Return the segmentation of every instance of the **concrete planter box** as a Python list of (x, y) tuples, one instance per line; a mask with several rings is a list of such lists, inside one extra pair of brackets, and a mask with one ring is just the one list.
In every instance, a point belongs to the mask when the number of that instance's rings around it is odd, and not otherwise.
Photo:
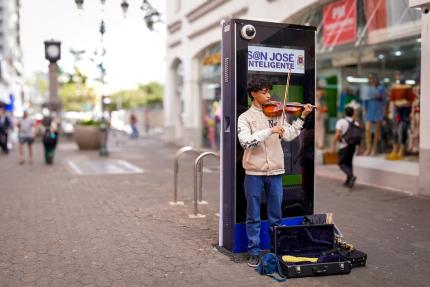
[(101, 146), (101, 132), (99, 127), (95, 126), (91, 126), (75, 125), (74, 130), (74, 138), (80, 150), (99, 150)]

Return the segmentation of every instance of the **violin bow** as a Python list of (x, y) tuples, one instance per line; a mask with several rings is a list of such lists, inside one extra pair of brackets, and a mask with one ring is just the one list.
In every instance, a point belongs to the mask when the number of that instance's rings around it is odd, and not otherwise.
[(290, 79), (291, 69), (289, 69), (288, 72), (286, 87), (284, 96), (283, 109), (282, 107), (283, 113), (282, 111), (281, 126), (282, 126), (284, 122), (284, 117), (286, 117), (285, 114), (285, 108), (284, 108), (286, 104), (288, 95), (288, 91)]

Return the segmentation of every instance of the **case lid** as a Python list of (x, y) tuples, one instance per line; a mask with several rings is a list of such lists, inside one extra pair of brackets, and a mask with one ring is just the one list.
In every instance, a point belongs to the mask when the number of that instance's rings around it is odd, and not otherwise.
[(330, 250), (334, 248), (334, 224), (322, 224), (320, 225), (309, 225), (287, 226), (276, 226), (274, 234), (275, 242), (275, 253), (278, 255), (313, 255), (317, 256), (321, 253)]

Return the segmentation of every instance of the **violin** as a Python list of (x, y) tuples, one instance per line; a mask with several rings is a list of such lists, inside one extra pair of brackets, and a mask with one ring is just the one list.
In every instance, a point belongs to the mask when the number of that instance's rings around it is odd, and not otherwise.
[[(294, 114), (298, 113), (304, 108), (305, 104), (300, 103), (296, 102), (287, 102), (284, 104), (278, 101), (271, 101), (263, 105), (263, 112), (266, 116), (271, 117), (277, 117), (281, 116), (285, 111), (285, 113)], [(317, 106), (313, 105), (311, 106), (314, 108), (318, 108)]]

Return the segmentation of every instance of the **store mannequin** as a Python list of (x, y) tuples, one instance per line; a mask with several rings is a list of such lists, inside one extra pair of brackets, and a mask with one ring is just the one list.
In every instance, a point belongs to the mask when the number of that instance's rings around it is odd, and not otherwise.
[(325, 140), (326, 134), (325, 123), (327, 116), (327, 111), (328, 111), (326, 103), (325, 92), (323, 88), (321, 87), (317, 87), (316, 94), (315, 104), (320, 107), (316, 112), (315, 128), (316, 146), (319, 149), (323, 149), (325, 145)]
[(416, 97), (411, 86), (406, 84), (404, 77), (400, 72), (395, 72), (395, 78), (396, 82), (392, 85), (390, 96), (389, 114), (394, 122), (394, 139), (393, 148), (390, 154), (385, 157), (390, 160), (398, 160), (404, 158), (405, 147), (407, 140), (408, 131), (410, 120), (410, 116), (412, 104)]
[[(377, 144), (380, 137), (381, 125), (384, 115), (385, 111), (386, 99), (386, 93), (384, 88), (379, 82), (379, 77), (375, 74), (371, 73), (368, 77), (369, 84), (366, 87), (363, 100), (363, 107), (365, 127), (365, 135), (366, 149), (363, 155), (376, 155)], [(372, 127), (374, 128), (373, 133), (374, 131), (373, 141), (372, 138)]]
[(410, 118), (411, 122), (410, 126), (409, 133), (408, 152), (412, 154), (418, 154), (419, 152), (419, 136), (420, 114), (420, 87), (419, 85), (415, 85), (413, 89), (414, 93), (416, 97), (412, 104), (411, 114)]

